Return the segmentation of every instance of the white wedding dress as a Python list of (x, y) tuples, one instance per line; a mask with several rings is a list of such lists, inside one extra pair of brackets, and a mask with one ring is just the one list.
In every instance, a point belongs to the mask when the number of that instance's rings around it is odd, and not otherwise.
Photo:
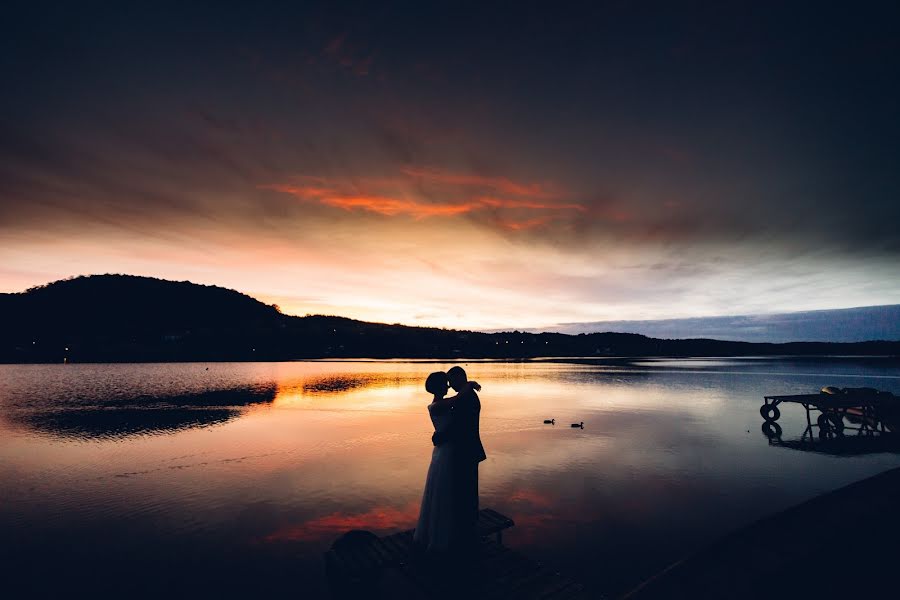
[[(453, 480), (452, 465), (454, 449), (452, 442), (433, 447), (431, 462), (427, 474), (418, 522), (414, 534), (414, 542), (428, 552), (444, 552), (449, 549), (454, 528), (453, 513)], [(445, 431), (454, 417), (448, 403), (433, 403), (428, 406), (429, 413), (436, 432)]]

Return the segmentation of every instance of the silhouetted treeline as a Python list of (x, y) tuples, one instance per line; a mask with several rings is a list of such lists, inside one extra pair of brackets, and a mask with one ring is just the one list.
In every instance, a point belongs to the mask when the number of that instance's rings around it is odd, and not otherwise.
[(759, 355), (900, 355), (900, 342), (816, 343), (763, 344), (702, 339), (665, 340), (627, 333), (601, 333), (574, 335), (547, 333), (487, 333), (371, 323), (330, 316), (293, 317), (241, 293), (223, 288), (125, 275), (100, 275), (59, 281), (18, 294), (0, 294), (0, 362), (106, 362), (226, 360), (276, 360), (310, 358), (514, 358), (594, 356), (736, 356)]

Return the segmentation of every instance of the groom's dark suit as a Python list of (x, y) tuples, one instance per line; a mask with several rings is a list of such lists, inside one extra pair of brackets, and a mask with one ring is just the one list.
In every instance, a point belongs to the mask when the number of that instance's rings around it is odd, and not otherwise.
[(480, 439), (479, 426), (481, 405), (480, 400), (475, 392), (471, 390), (458, 395), (451, 407), (453, 415), (451, 426), (441, 435), (436, 433), (433, 437), (434, 444), (452, 443), (454, 447), (453, 463), (454, 479), (453, 489), (456, 527), (459, 536), (457, 541), (459, 546), (467, 546), (476, 543), (476, 529), (478, 509), (478, 464), (487, 458)]

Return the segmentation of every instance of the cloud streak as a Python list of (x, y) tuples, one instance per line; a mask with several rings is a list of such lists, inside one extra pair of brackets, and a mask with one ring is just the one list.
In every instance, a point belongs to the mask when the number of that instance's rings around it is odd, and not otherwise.
[[(261, 184), (259, 188), (290, 195), (300, 200), (349, 211), (359, 210), (386, 216), (408, 216), (418, 220), (433, 217), (452, 217), (467, 214), (496, 213), (500, 211), (516, 213), (584, 213), (589, 209), (580, 203), (561, 201), (562, 195), (540, 184), (518, 182), (502, 177), (488, 177), (428, 168), (403, 167), (396, 177), (342, 179), (318, 176), (297, 176), (289, 183), (275, 183)], [(540, 227), (553, 221), (555, 217), (544, 215), (518, 219), (493, 219), (504, 229), (515, 231)], [(495, 195), (484, 195), (485, 191), (492, 191)]]
[(261, 188), (291, 195), (303, 201), (314, 202), (348, 211), (361, 210), (385, 216), (407, 215), (417, 219), (438, 216), (450, 216), (457, 215), (475, 210), (479, 205), (468, 203), (431, 203), (408, 199), (385, 196), (369, 195), (361, 195), (341, 192), (335, 189), (328, 189), (292, 184), (269, 184), (260, 186)]

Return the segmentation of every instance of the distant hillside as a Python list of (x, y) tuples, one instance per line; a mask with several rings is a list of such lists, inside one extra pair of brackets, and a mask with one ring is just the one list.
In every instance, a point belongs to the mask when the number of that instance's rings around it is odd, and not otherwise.
[(266, 305), (247, 295), (225, 288), (126, 275), (97, 275), (63, 280), (30, 289), (22, 294), (4, 294), (6, 302), (19, 313), (12, 324), (24, 318), (34, 320), (30, 325), (46, 331), (70, 334), (75, 333), (99, 333), (119, 335), (126, 332), (159, 331), (169, 329), (176, 331), (197, 328), (233, 326), (236, 320), (242, 323), (269, 323), (280, 316), (276, 308)]
[(652, 337), (669, 338), (712, 338), (716, 339), (755, 342), (784, 342), (808, 340), (834, 342), (850, 342), (872, 340), (900, 340), (900, 305), (882, 305), (850, 308), (755, 315), (743, 315), (633, 321), (609, 321), (561, 324), (535, 331), (553, 331), (561, 333), (585, 333), (605, 331), (638, 333)]
[(223, 288), (125, 275), (97, 275), (60, 281), (16, 294), (0, 294), (0, 362), (107, 362), (218, 360), (274, 360), (339, 357), (406, 358), (524, 358), (546, 356), (721, 356), (795, 354), (900, 355), (900, 342), (758, 344), (704, 339), (665, 340), (627, 333), (598, 333), (574, 335), (555, 333), (486, 333), (370, 323), (329, 316), (296, 317), (281, 314), (278, 309), (239, 292)]

